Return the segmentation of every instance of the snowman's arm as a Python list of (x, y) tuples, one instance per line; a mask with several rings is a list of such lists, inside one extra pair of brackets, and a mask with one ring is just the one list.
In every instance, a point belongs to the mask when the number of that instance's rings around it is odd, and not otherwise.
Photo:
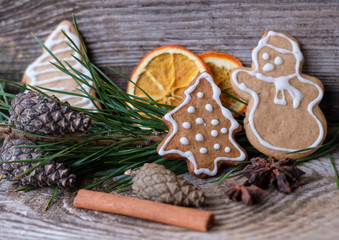
[(233, 88), (238, 95), (240, 96), (244, 94), (244, 92), (247, 92), (248, 94), (248, 89), (250, 89), (256, 91), (256, 90), (258, 87), (258, 82), (259, 80), (254, 76), (250, 74), (251, 70), (249, 68), (248, 70), (246, 69), (239, 68), (232, 72), (231, 79), (232, 79), (231, 83)]
[(324, 90), (324, 88), (323, 84), (318, 78), (308, 75), (301, 73), (301, 75), (304, 79), (308, 79), (307, 80), (312, 82), (316, 85), (318, 86), (314, 88), (317, 88), (317, 95), (318, 93), (323, 94)]

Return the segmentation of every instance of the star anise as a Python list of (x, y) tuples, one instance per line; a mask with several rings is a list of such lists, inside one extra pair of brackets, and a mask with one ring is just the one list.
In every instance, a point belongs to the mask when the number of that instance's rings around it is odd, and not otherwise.
[(251, 164), (247, 166), (242, 172), (243, 175), (248, 178), (250, 183), (255, 185), (261, 188), (266, 189), (271, 186), (274, 186), (279, 192), (286, 193), (290, 193), (292, 190), (292, 186), (295, 182), (297, 185), (297, 181), (305, 172), (293, 165), (295, 160), (288, 158), (281, 160), (277, 160), (273, 157), (269, 157), (267, 162), (264, 158), (255, 158), (251, 159)]
[(264, 190), (255, 186), (251, 186), (247, 179), (241, 186), (235, 180), (231, 179), (227, 179), (226, 182), (226, 186), (228, 187), (226, 191), (226, 194), (229, 198), (230, 199), (234, 201), (241, 201), (246, 205), (251, 205), (258, 202), (263, 198), (265, 194)]

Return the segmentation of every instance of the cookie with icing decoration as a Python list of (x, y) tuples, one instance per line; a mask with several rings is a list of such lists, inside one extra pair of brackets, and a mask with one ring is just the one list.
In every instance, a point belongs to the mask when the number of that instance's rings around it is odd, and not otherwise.
[[(37, 86), (55, 90), (63, 91), (80, 94), (85, 94), (80, 91), (81, 89), (77, 82), (68, 75), (62, 72), (50, 63), (56, 62), (44, 48), (42, 54), (32, 63), (26, 68), (22, 82), (29, 85), (37, 87)], [(62, 63), (67, 62), (76, 70), (90, 77), (89, 71), (85, 67), (75, 60), (73, 56), (81, 60), (83, 58), (66, 44), (70, 42), (62, 32), (63, 31), (69, 36), (79, 49), (81, 49), (81, 41), (76, 32), (74, 25), (70, 22), (65, 20), (58, 25), (48, 37), (44, 43)], [(46, 92), (49, 95), (54, 95), (60, 99), (60, 101), (68, 101), (72, 106), (90, 109), (95, 109), (94, 105), (88, 98), (42, 90)], [(95, 96), (95, 92), (86, 84), (82, 84), (82, 88), (88, 92), (93, 96)], [(93, 85), (93, 82), (88, 81), (88, 85)]]
[(291, 158), (300, 158), (312, 154), (316, 149), (307, 150), (296, 153), (294, 152), (306, 148), (313, 148), (321, 145), (325, 138), (327, 130), (327, 125), (325, 117), (318, 105), (322, 99), (324, 90), (323, 85), (319, 79), (305, 74), (301, 72), (304, 60), (298, 41), (292, 37), (286, 34), (272, 31), (266, 31), (256, 47), (252, 52), (252, 67), (248, 68), (242, 67), (234, 69), (231, 74), (231, 84), (236, 93), (242, 98), (248, 101), (248, 105), (244, 122), (246, 134), (251, 144), (261, 152), (268, 156), (272, 156), (278, 159)]
[(213, 176), (216, 175), (221, 164), (233, 166), (242, 161), (246, 160), (247, 156), (245, 152), (234, 139), (234, 134), (240, 131), (241, 127), (237, 121), (233, 118), (232, 113), (221, 104), (220, 97), (221, 92), (214, 82), (212, 76), (208, 73), (204, 72), (197, 77), (185, 91), (182, 102), (176, 108), (164, 115), (163, 120), (169, 129), (168, 134), (158, 147), (158, 154), (168, 159), (185, 159), (190, 173), (199, 177)]

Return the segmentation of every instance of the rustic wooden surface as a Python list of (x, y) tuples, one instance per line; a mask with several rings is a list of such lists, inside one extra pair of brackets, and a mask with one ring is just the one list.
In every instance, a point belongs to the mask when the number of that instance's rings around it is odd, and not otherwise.
[[(309, 1), (303, 4), (296, 1), (272, 1), (268, 3), (260, 3), (256, 1), (236, 1), (232, 3), (225, 1), (163, 1), (151, 0), (129, 1), (76, 1), (72, 0), (18, 1), (0, 0), (0, 78), (19, 82), (27, 65), (40, 55), (42, 49), (30, 34), (32, 32), (44, 40), (52, 29), (61, 21), (65, 19), (71, 20), (71, 14), (75, 13), (79, 27), (92, 59), (99, 66), (110, 65), (129, 75), (142, 57), (149, 51), (156, 47), (167, 44), (176, 44), (184, 46), (197, 53), (214, 50), (228, 53), (237, 57), (248, 67), (251, 62), (251, 49), (255, 47), (264, 30), (268, 29), (286, 32), (299, 40), (306, 59), (303, 72), (321, 79), (324, 84), (326, 92), (321, 106), (327, 115), (339, 116), (339, 40), (339, 1)], [(258, 206), (246, 207), (240, 204), (227, 201), (223, 193), (225, 186), (220, 186), (186, 175), (189, 180), (205, 189), (208, 197), (208, 204), (204, 209), (213, 211), (216, 215), (216, 224), (209, 233), (202, 233), (112, 214), (94, 212), (72, 208), (73, 195), (67, 192), (58, 195), (57, 200), (46, 214), (43, 210), (53, 189), (43, 189), (26, 194), (15, 192), (15, 188), (5, 181), (0, 181), (0, 239), (188, 239), (335, 239), (339, 234), (339, 196), (333, 176), (333, 170), (327, 158), (323, 157), (303, 164), (301, 168), (308, 173), (301, 178), (300, 187), (293, 193), (287, 196), (273, 191), (267, 194), (264, 203)], [(114, 74), (105, 70), (121, 87), (125, 88), (126, 82)], [(333, 157), (339, 167), (339, 154), (338, 149)]]

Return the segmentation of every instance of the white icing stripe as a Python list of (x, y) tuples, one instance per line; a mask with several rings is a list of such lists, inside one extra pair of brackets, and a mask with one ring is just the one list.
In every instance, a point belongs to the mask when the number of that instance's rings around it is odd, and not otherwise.
[(72, 77), (68, 76), (59, 76), (45, 80), (43, 80), (39, 81), (39, 86), (49, 83), (54, 82), (58, 82), (62, 80), (72, 79)]
[[(162, 156), (168, 154), (174, 153), (186, 158), (193, 164), (194, 168), (194, 173), (198, 175), (204, 173), (213, 176), (217, 174), (218, 169), (217, 165), (219, 161), (229, 160), (238, 161), (242, 161), (246, 159), (246, 155), (240, 148), (233, 138), (233, 131), (237, 129), (239, 126), (238, 122), (236, 121), (229, 110), (223, 106), (220, 100), (220, 96), (221, 92), (214, 82), (210, 74), (203, 72), (199, 76), (194, 84), (186, 89), (184, 93), (185, 95), (185, 100), (181, 104), (171, 111), (163, 117), (172, 124), (172, 131), (171, 135), (167, 138), (157, 153)], [(177, 122), (173, 119), (172, 115), (187, 105), (188, 105), (192, 98), (190, 95), (196, 88), (200, 84), (201, 79), (206, 79), (210, 84), (212, 88), (213, 92), (213, 100), (216, 101), (222, 112), (223, 116), (229, 120), (231, 124), (229, 131), (228, 139), (239, 152), (240, 156), (232, 158), (230, 157), (219, 157), (214, 160), (214, 168), (212, 171), (207, 168), (202, 168), (198, 169), (196, 161), (193, 152), (189, 151), (184, 152), (176, 149), (165, 150), (168, 144), (172, 139), (178, 131), (178, 126)]]
[[(38, 76), (49, 73), (59, 72), (61, 73), (58, 69), (51, 65), (51, 62), (56, 63), (56, 59), (52, 59), (49, 61), (43, 61), (49, 57), (51, 57), (48, 52), (45, 52), (35, 60), (32, 64), (28, 66), (25, 72), (26, 76), (30, 79), (30, 85), (35, 86), (40, 86), (48, 83), (57, 82), (68, 79), (72, 79), (70, 76), (66, 75), (42, 80), (38, 80)], [(60, 34), (62, 30), (69, 36), (78, 48), (81, 48), (80, 40), (77, 35), (73, 34), (70, 30), (70, 26), (66, 24), (61, 24), (53, 31), (47, 39), (44, 44), (48, 49), (52, 49), (58, 45), (64, 42), (70, 43), (68, 39), (65, 37), (61, 39), (55, 40), (58, 34)], [(95, 109), (95, 107), (90, 99), (76, 96), (71, 96), (69, 97), (64, 95), (58, 98), (62, 101), (72, 98), (77, 98), (82, 99), (72, 106), (77, 106), (76, 104), (82, 103), (80, 104), (88, 103), (84, 108)], [(81, 64), (72, 57), (67, 57), (59, 60), (64, 61), (73, 61), (76, 63), (71, 66), (78, 71), (90, 77), (89, 71)], [(81, 56), (68, 46), (58, 49), (52, 51), (54, 55), (62, 53), (69, 52), (79, 59), (82, 59)], [(38, 71), (35, 69), (50, 66), (54, 68), (45, 69)], [(89, 91), (90, 87), (86, 86), (86, 91)], [(93, 85), (93, 82), (89, 81), (87, 82), (91, 85)]]
[[(63, 91), (66, 89), (63, 87), (52, 87), (48, 89), (51, 89), (49, 90)], [(49, 92), (51, 91), (46, 91)], [(51, 93), (53, 93), (52, 91)]]
[[(295, 77), (297, 77), (301, 82), (313, 85), (317, 88), (318, 92), (317, 98), (310, 102), (307, 109), (310, 114), (316, 121), (319, 128), (319, 135), (313, 144), (308, 147), (317, 147), (324, 137), (324, 129), (319, 119), (313, 114), (313, 107), (320, 102), (323, 96), (323, 92), (320, 86), (313, 82), (302, 77), (299, 71), (303, 57), (298, 45), (295, 41), (280, 33), (269, 31), (267, 35), (259, 41), (258, 45), (252, 52), (252, 58), (255, 66), (255, 70), (249, 70), (241, 69), (237, 70), (232, 73), (232, 80), (239, 89), (250, 94), (254, 101), (252, 109), (248, 117), (250, 126), (255, 136), (260, 143), (262, 145), (266, 148), (274, 150), (292, 152), (300, 149), (292, 149), (275, 146), (264, 140), (257, 131), (254, 124), (254, 115), (259, 103), (259, 98), (258, 94), (243, 83), (239, 83), (237, 79), (237, 74), (243, 71), (264, 81), (274, 83), (276, 88), (276, 95), (273, 103), (284, 105), (286, 104), (283, 90), (287, 90), (293, 99), (293, 107), (297, 109), (303, 96), (303, 95), (300, 91), (289, 84), (289, 80)], [(297, 73), (287, 76), (283, 76), (276, 78), (269, 77), (259, 73), (258, 52), (264, 45), (272, 48), (281, 53), (288, 53), (293, 54), (296, 59), (295, 72)], [(285, 38), (291, 43), (293, 50), (291, 51), (273, 46), (274, 45), (266, 44), (270, 36), (277, 36)], [(277, 95), (279, 91), (283, 94), (283, 98), (278, 100)]]

